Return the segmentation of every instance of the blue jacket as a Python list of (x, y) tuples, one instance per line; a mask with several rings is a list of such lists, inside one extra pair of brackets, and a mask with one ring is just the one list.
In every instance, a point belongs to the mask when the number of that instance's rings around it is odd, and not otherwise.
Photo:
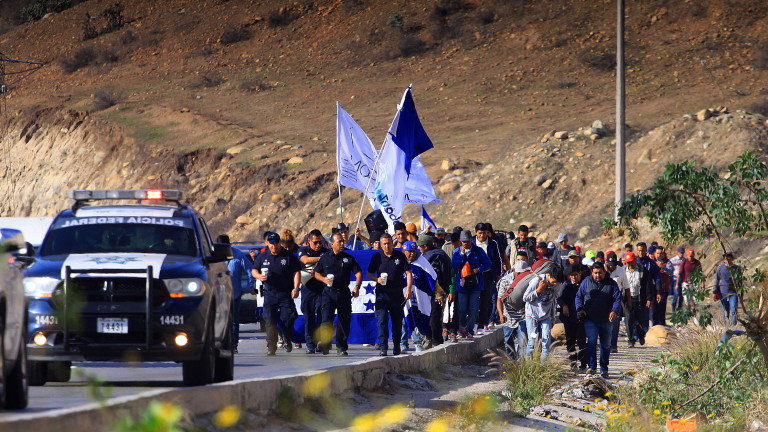
[[(717, 267), (715, 275), (715, 284), (713, 288), (713, 294), (718, 293), (720, 294), (722, 298), (727, 298), (729, 294), (733, 294), (737, 293), (735, 283), (731, 273), (731, 270), (724, 262)], [(738, 266), (734, 265), (734, 270), (738, 269), (739, 272), (741, 270)]]
[(576, 310), (584, 310), (587, 315), (584, 319), (595, 322), (607, 322), (610, 312), (615, 312), (618, 316), (621, 311), (621, 293), (618, 284), (607, 274), (602, 281), (598, 282), (591, 276), (583, 280), (576, 294), (575, 302)]
[[(492, 268), (491, 268), (493, 276), (497, 279), (502, 273), (502, 267), (503, 263), (500, 250), (497, 242), (493, 238), (488, 238), (487, 254), (492, 264)], [(477, 239), (475, 236), (473, 239), (473, 245), (477, 246)]]
[[(480, 247), (473, 245), (468, 254), (463, 254), (461, 248), (454, 249), (452, 259), (452, 266), (455, 272), (456, 278), (456, 282), (455, 287), (457, 292), (482, 291), (484, 287), (483, 272), (487, 271), (492, 269), (492, 263), (489, 257)], [(461, 269), (465, 263), (468, 263), (472, 269), (480, 269), (477, 275), (478, 279), (478, 284), (476, 288), (472, 290), (465, 290), (459, 282), (461, 278), (460, 273)]]
[[(233, 247), (232, 249), (233, 259), (228, 262), (228, 267), (231, 279), (233, 291), (233, 297), (238, 300), (244, 293), (252, 291), (255, 287), (255, 280), (252, 275), (253, 264), (243, 251)], [(243, 276), (247, 276), (247, 283), (245, 287), (243, 287)]]

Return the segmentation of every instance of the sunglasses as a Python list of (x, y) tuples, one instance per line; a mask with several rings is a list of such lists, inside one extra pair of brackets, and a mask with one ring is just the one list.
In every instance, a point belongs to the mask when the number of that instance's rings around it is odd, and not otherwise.
[(322, 243), (322, 241), (312, 241), (311, 243), (314, 245), (321, 245)]

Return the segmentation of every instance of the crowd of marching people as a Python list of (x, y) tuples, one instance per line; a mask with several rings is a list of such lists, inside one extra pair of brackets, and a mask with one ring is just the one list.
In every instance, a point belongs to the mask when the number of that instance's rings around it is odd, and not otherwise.
[[(551, 330), (556, 321), (562, 323), (571, 367), (583, 373), (607, 376), (610, 354), (618, 351), (620, 321), (625, 325), (628, 349), (645, 344), (646, 333), (651, 326), (666, 325), (666, 313), (681, 308), (696, 310), (691, 275), (702, 266), (693, 249), (678, 247), (671, 251), (655, 242), (626, 243), (621, 251), (585, 251), (570, 243), (568, 233), (560, 233), (554, 242), (536, 241), (526, 225), (520, 225), (516, 233), (497, 233), (490, 223), (479, 223), (471, 230), (456, 226), (448, 233), (443, 227), (418, 233), (415, 224), (394, 223), (394, 235), (373, 231), (369, 237), (340, 223), (327, 238), (320, 230), (312, 230), (298, 242), (291, 231), (264, 233), (265, 250), (237, 251), (230, 265), (234, 280), (244, 274), (262, 283), (268, 355), (275, 355), (281, 336), (285, 351), (292, 351), (292, 324), (297, 316), (294, 300), (301, 292), (301, 311), (305, 317), (305, 352), (328, 354), (335, 333), (337, 355), (347, 355), (352, 297), (358, 297), (364, 274), (375, 283), (375, 313), (378, 329), (376, 348), (381, 356), (396, 355), (409, 350), (410, 341), (418, 351), (441, 343), (454, 343), (502, 327), (506, 352), (514, 358), (532, 357), (538, 349), (542, 358), (547, 357), (551, 343)], [(737, 288), (733, 276), (738, 270), (731, 253), (726, 253), (716, 270), (712, 298), (721, 302), (728, 325), (736, 323)], [(403, 307), (414, 295), (414, 281), (426, 277), (431, 281), (429, 331), (413, 330), (408, 341)], [(364, 270), (348, 251), (366, 249), (377, 250)], [(278, 335), (278, 321), (282, 321), (282, 335)]]

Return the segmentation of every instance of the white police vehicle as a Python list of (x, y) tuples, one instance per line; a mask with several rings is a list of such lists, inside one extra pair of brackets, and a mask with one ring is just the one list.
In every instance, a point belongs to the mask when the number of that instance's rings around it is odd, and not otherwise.
[[(233, 380), (234, 357), (232, 350), (232, 288), (226, 262), (232, 255), (230, 245), (214, 243), (203, 218), (188, 205), (181, 203), (182, 192), (174, 190), (75, 190), (70, 196), (76, 201), (72, 208), (61, 212), (55, 217), (36, 255), (36, 262), (24, 272), (24, 286), (28, 302), (28, 353), (30, 361), (30, 385), (43, 385), (47, 381), (69, 381), (71, 361), (173, 361), (183, 363), (183, 379), (186, 386)], [(87, 203), (102, 200), (145, 201), (149, 204), (91, 205)], [(153, 204), (162, 201), (172, 202), (173, 206)]]

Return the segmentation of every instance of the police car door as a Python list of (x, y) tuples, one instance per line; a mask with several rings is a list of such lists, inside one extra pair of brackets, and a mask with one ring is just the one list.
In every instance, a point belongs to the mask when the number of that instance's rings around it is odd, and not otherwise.
[[(231, 280), (226, 262), (222, 262), (212, 263), (206, 262), (207, 275), (209, 283), (214, 292), (216, 300), (216, 309), (214, 326), (217, 339), (223, 337), (228, 325), (229, 314), (237, 311), (230, 312), (232, 301), (232, 293)], [(204, 256), (208, 257), (212, 256), (212, 240), (207, 226), (205, 222), (202, 218), (197, 218), (203, 235), (201, 237)]]

